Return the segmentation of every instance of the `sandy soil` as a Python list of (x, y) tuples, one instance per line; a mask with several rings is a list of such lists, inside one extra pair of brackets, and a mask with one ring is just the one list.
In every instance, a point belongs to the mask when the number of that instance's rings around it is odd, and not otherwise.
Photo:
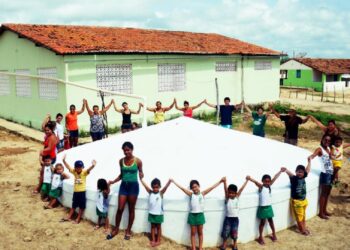
[[(43, 210), (43, 203), (38, 195), (33, 195), (32, 191), (37, 181), (38, 173), (37, 155), (42, 146), (38, 143), (23, 138), (13, 134), (0, 130), (0, 212), (0, 249), (134, 249), (148, 249), (148, 239), (146, 234), (135, 234), (129, 242), (122, 239), (123, 232), (111, 241), (106, 241), (102, 230), (94, 231), (91, 222), (85, 221), (78, 225), (74, 225), (70, 223), (60, 223), (59, 221), (67, 211), (64, 207), (59, 207), (53, 210)], [(277, 234), (278, 242), (273, 243), (266, 238), (266, 246), (261, 247), (255, 242), (239, 245), (239, 249), (330, 249), (350, 249), (350, 240), (347, 233), (350, 228), (350, 191), (348, 185), (350, 178), (349, 162), (348, 161), (339, 174), (342, 182), (342, 186), (333, 190), (331, 200), (331, 209), (335, 215), (327, 222), (316, 217), (308, 221), (307, 224), (313, 235), (309, 237), (305, 237), (295, 232), (295, 228), (282, 231)], [(312, 133), (313, 140), (306, 140), (306, 131), (300, 141), (301, 146), (311, 149), (315, 148), (318, 144), (319, 133)], [(185, 247), (164, 239), (162, 245), (157, 249), (187, 249)], [(311, 126), (308, 131), (312, 131), (312, 124), (306, 126)], [(272, 119), (269, 123), (278, 122)], [(275, 136), (275, 139), (281, 140), (281, 138)]]

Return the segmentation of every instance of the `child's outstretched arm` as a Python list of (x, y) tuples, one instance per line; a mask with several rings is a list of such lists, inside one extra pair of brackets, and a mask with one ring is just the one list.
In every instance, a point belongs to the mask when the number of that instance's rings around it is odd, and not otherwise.
[(179, 189), (181, 189), (186, 195), (191, 196), (192, 194), (193, 193), (189, 190), (183, 187), (176, 182), (174, 181), (176, 180), (170, 179), (172, 183), (173, 182)]
[(281, 171), (284, 172), (290, 177), (294, 176), (294, 174), (286, 168), (284, 166), (283, 168), (282, 166)]
[(249, 176), (247, 176), (248, 180), (252, 182), (260, 189), (261, 189), (263, 185), (259, 182)]
[(282, 169), (273, 177), (273, 178), (271, 182), (271, 185), (275, 182), (282, 172), (283, 172)]
[(43, 155), (39, 154), (39, 162), (42, 167), (44, 164), (43, 159), (42, 161), (42, 156)]
[(160, 192), (162, 193), (160, 194), (164, 194), (171, 183), (171, 182), (170, 178), (167, 183)]
[(226, 177), (224, 181), (223, 184), (224, 182), (224, 187), (225, 199), (228, 199), (228, 193), (227, 186), (227, 182)]
[(142, 177), (141, 182), (148, 194), (149, 193), (151, 192), (151, 189), (144, 180)]
[(219, 181), (212, 186), (203, 191), (202, 194), (204, 196), (206, 195), (222, 183), (224, 182), (225, 179), (226, 181), (226, 177), (222, 177)]
[(245, 182), (244, 183), (239, 190), (237, 194), (238, 198), (240, 196), (246, 186), (249, 180), (247, 175)]
[(91, 173), (90, 172), (96, 165), (96, 160), (92, 160), (92, 165), (87, 169), (87, 173)]
[(308, 175), (311, 170), (311, 159), (308, 158), (308, 163), (306, 169), (306, 173), (307, 171)]
[(70, 172), (74, 172), (74, 170), (66, 161), (66, 155), (64, 155), (62, 159), (64, 165)]
[(347, 144), (343, 144), (343, 149), (350, 147), (350, 143), (345, 143)]
[(69, 179), (71, 177), (65, 173), (62, 173), (62, 178), (65, 179)]

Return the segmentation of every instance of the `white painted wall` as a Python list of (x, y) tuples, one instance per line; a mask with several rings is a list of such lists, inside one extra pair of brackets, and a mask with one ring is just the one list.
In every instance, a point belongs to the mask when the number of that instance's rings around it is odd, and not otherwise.
[(328, 92), (339, 91), (346, 90), (350, 89), (350, 85), (347, 87), (346, 88), (345, 84), (346, 86), (345, 81), (336, 81), (332, 82), (325, 82), (324, 85), (324, 92)]
[(292, 59), (293, 60), (290, 60), (282, 64), (281, 63), (280, 69), (283, 70), (296, 70), (311, 69), (309, 70), (313, 69), (297, 61)]

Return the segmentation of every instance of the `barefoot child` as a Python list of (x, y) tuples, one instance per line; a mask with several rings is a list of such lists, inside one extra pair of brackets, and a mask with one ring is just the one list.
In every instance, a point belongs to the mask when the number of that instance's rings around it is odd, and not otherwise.
[(74, 163), (74, 170), (66, 161), (66, 155), (64, 155), (63, 160), (64, 165), (69, 171), (71, 173), (74, 175), (74, 191), (73, 196), (72, 207), (69, 212), (68, 217), (61, 220), (64, 221), (71, 221), (73, 215), (76, 208), (79, 208), (78, 216), (74, 222), (76, 224), (80, 223), (81, 219), (81, 218), (86, 207), (86, 177), (95, 166), (97, 161), (93, 160), (92, 162), (92, 166), (87, 169), (88, 170), (83, 170), (84, 168), (84, 164), (83, 162), (79, 160)]
[(61, 196), (62, 192), (63, 182), (64, 179), (68, 179), (69, 177), (68, 175), (64, 173), (64, 168), (62, 164), (61, 163), (57, 163), (55, 166), (52, 178), (51, 187), (49, 194), (50, 200), (49, 204), (44, 206), (45, 209), (50, 209), (54, 208), (57, 204), (58, 203), (57, 199)]
[(42, 200), (46, 202), (47, 201), (49, 200), (49, 193), (51, 188), (51, 184), (52, 174), (54, 170), (54, 169), (51, 162), (53, 162), (52, 161), (49, 155), (47, 155), (39, 158), (43, 171), (43, 182), (41, 188), (41, 194)]
[(338, 178), (338, 173), (341, 168), (343, 164), (342, 159), (343, 161), (343, 152), (345, 148), (350, 147), (350, 144), (343, 144), (343, 140), (342, 137), (338, 136), (334, 138), (334, 145), (331, 146), (331, 157), (334, 170), (334, 183), (337, 184), (338, 182), (339, 176)]
[(308, 164), (306, 168), (302, 165), (299, 165), (296, 167), (295, 174), (283, 167), (281, 169), (282, 172), (286, 172), (290, 179), (291, 187), (291, 206), (293, 215), (296, 220), (298, 228), (300, 233), (306, 236), (310, 234), (309, 230), (306, 227), (305, 219), (306, 215), (306, 210), (308, 203), (306, 196), (306, 184), (305, 179), (310, 171), (311, 169), (311, 162), (308, 158)]
[(109, 202), (108, 197), (110, 192), (110, 188), (109, 185), (105, 179), (98, 179), (97, 186), (98, 192), (98, 196), (96, 206), (96, 212), (98, 217), (98, 221), (94, 228), (95, 229), (99, 229), (101, 225), (102, 220), (104, 219), (105, 221), (105, 228), (104, 230), (107, 234), (109, 230), (109, 225), (108, 212)]
[(164, 221), (163, 208), (163, 196), (167, 189), (171, 183), (170, 179), (165, 186), (165, 187), (160, 190), (161, 186), (161, 183), (159, 179), (156, 178), (151, 181), (151, 188), (147, 185), (143, 179), (141, 179), (141, 183), (149, 194), (149, 198), (148, 207), (149, 211), (148, 220), (151, 224), (151, 247), (160, 246), (161, 237), (162, 233), (161, 232), (161, 225)]
[(321, 162), (320, 185), (319, 211), (318, 216), (322, 219), (329, 219), (330, 214), (327, 210), (327, 206), (332, 187), (333, 173), (333, 165), (330, 156), (331, 152), (329, 147), (331, 142), (331, 137), (325, 133), (321, 140), (321, 144), (308, 159), (312, 160), (317, 156), (319, 157)]
[(265, 243), (263, 239), (263, 230), (266, 223), (266, 220), (268, 220), (272, 233), (271, 240), (276, 242), (277, 238), (275, 233), (275, 229), (273, 219), (274, 215), (272, 207), (271, 186), (276, 180), (280, 175), (283, 171), (279, 171), (273, 178), (271, 181), (271, 175), (264, 175), (262, 178), (262, 183), (259, 182), (255, 180), (249, 176), (249, 180), (253, 182), (259, 189), (259, 204), (257, 216), (260, 220), (259, 229), (259, 237), (257, 240), (258, 244), (264, 245)]
[(239, 221), (239, 198), (243, 190), (247, 184), (249, 180), (248, 175), (245, 181), (241, 188), (237, 191), (237, 185), (231, 184), (227, 187), (226, 177), (224, 180), (225, 199), (226, 215), (223, 226), (222, 231), (222, 235), (223, 242), (220, 248), (221, 250), (226, 249), (227, 245), (227, 241), (230, 236), (233, 240), (232, 250), (237, 250), (237, 241)]
[(221, 183), (224, 182), (224, 177), (212, 186), (200, 193), (200, 186), (198, 180), (190, 180), (190, 190), (187, 189), (181, 186), (171, 179), (172, 182), (187, 195), (190, 196), (190, 212), (188, 218), (188, 223), (191, 227), (191, 244), (192, 250), (196, 250), (196, 231), (199, 239), (199, 250), (202, 250), (203, 240), (203, 225), (205, 224), (204, 207), (204, 197)]

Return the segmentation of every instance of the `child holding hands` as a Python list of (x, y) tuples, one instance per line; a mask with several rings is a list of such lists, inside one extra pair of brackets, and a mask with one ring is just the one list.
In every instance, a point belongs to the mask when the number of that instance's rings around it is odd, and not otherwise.
[(284, 167), (281, 168), (281, 171), (286, 173), (289, 176), (291, 185), (291, 204), (292, 212), (297, 223), (298, 228), (301, 234), (308, 236), (310, 233), (306, 226), (305, 222), (306, 214), (306, 210), (308, 203), (306, 196), (306, 184), (305, 179), (308, 175), (311, 169), (311, 160), (312, 159), (308, 158), (308, 164), (306, 168), (302, 165), (297, 166), (294, 174), (290, 171)]
[(165, 186), (161, 190), (161, 183), (159, 179), (156, 178), (151, 181), (151, 189), (143, 179), (141, 179), (141, 183), (149, 194), (148, 208), (149, 210), (148, 220), (151, 224), (151, 246), (154, 247), (161, 245), (160, 244), (162, 232), (161, 234), (161, 225), (164, 221), (163, 200), (163, 196), (167, 189), (171, 183), (170, 179)]
[(96, 205), (96, 213), (98, 217), (98, 219), (97, 223), (94, 228), (96, 230), (100, 228), (102, 220), (104, 219), (105, 221), (105, 230), (104, 228), (105, 233), (108, 233), (109, 229), (109, 225), (108, 212), (109, 202), (108, 198), (110, 191), (110, 186), (105, 179), (98, 179), (97, 184), (98, 191), (98, 195)]
[(199, 239), (199, 250), (202, 250), (203, 240), (203, 225), (205, 224), (204, 207), (204, 197), (215, 188), (219, 185), (224, 182), (225, 178), (224, 176), (223, 178), (212, 186), (201, 192), (199, 182), (196, 180), (190, 180), (190, 190), (187, 189), (181, 186), (176, 182), (172, 178), (171, 181), (187, 195), (190, 197), (190, 212), (188, 218), (188, 223), (191, 227), (191, 244), (192, 250), (196, 250), (196, 231)]
[(237, 241), (239, 221), (239, 198), (243, 190), (246, 186), (249, 180), (249, 176), (247, 175), (246, 180), (240, 189), (238, 190), (237, 186), (231, 183), (227, 188), (227, 182), (225, 177), (224, 182), (225, 198), (226, 216), (223, 225), (222, 231), (222, 235), (223, 242), (220, 248), (222, 250), (226, 249), (227, 245), (227, 241), (230, 236), (233, 240), (232, 250), (237, 250)]
[(62, 222), (67, 221), (71, 221), (73, 215), (76, 208), (79, 208), (78, 216), (74, 222), (76, 224), (80, 223), (83, 213), (86, 207), (86, 179), (90, 172), (95, 166), (97, 162), (93, 159), (92, 164), (88, 169), (84, 170), (84, 163), (80, 160), (75, 161), (73, 169), (66, 161), (66, 155), (63, 156), (63, 161), (64, 165), (69, 171), (71, 173), (74, 175), (74, 191), (73, 195), (72, 208), (71, 208), (67, 217), (61, 220)]
[(262, 182), (259, 182), (248, 176), (248, 179), (254, 183), (259, 189), (259, 204), (257, 216), (260, 220), (259, 229), (259, 237), (257, 241), (260, 245), (264, 245), (265, 243), (263, 239), (263, 230), (267, 219), (269, 224), (272, 231), (271, 241), (277, 241), (273, 219), (274, 215), (272, 207), (271, 185), (275, 182), (282, 172), (281, 170), (273, 177), (272, 181), (270, 175), (263, 175), (262, 180)]

